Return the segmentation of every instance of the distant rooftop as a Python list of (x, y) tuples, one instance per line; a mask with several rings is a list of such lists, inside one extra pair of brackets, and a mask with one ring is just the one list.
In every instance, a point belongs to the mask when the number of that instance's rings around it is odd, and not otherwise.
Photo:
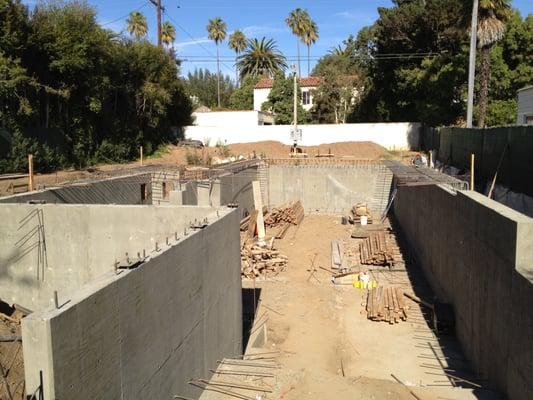
[[(321, 81), (321, 77), (316, 77), (313, 76), (309, 77), (304, 77), (300, 78), (300, 87), (318, 87)], [(255, 89), (263, 89), (272, 88), (273, 86), (273, 79), (267, 78), (263, 78), (255, 85)]]

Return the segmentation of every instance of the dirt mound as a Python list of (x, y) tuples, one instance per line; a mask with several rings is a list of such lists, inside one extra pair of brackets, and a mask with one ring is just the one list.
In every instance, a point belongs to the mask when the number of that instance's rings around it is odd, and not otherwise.
[[(372, 142), (339, 142), (330, 144), (323, 144), (319, 146), (301, 146), (304, 152), (311, 157), (319, 155), (333, 154), (336, 157), (351, 157), (357, 159), (379, 159), (389, 153), (384, 147)], [(255, 152), (258, 156), (264, 155), (268, 158), (285, 158), (289, 157), (291, 146), (275, 141), (263, 141), (261, 142), (245, 143), (231, 144), (229, 147), (232, 153), (238, 155), (251, 155)]]

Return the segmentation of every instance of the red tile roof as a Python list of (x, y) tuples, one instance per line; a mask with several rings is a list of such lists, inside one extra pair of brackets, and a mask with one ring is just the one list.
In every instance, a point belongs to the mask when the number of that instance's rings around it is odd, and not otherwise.
[[(300, 87), (318, 87), (321, 81), (321, 77), (310, 76), (312, 77), (306, 77), (300, 78)], [(273, 79), (267, 78), (263, 78), (255, 85), (255, 89), (263, 89), (272, 88), (273, 86)]]

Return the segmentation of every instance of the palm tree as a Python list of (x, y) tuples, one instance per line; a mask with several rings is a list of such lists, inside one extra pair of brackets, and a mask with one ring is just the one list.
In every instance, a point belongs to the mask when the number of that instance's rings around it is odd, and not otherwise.
[(247, 75), (256, 76), (262, 76), (266, 75), (270, 76), (274, 76), (277, 72), (285, 70), (287, 66), (285, 58), (278, 49), (276, 43), (272, 38), (267, 40), (264, 36), (260, 41), (258, 39), (248, 40), (248, 46), (246, 51), (237, 58), (237, 66), (239, 70), (241, 78)]
[(175, 27), (169, 22), (167, 21), (162, 24), (161, 31), (161, 37), (162, 43), (168, 46), (168, 45), (172, 44), (172, 50), (173, 48), (173, 44), (176, 38), (176, 32)]
[(216, 45), (217, 49), (217, 91), (218, 107), (220, 108), (221, 104), (220, 97), (220, 70), (219, 49), (219, 45), (226, 37), (226, 33), (227, 25), (221, 18), (217, 17), (210, 20), (207, 26), (208, 36), (209, 39), (214, 41)]
[(303, 40), (304, 34), (307, 26), (310, 20), (309, 15), (307, 11), (300, 8), (295, 8), (289, 15), (285, 21), (288, 26), (291, 30), (293, 34), (297, 36), (297, 46), (298, 68), (298, 75), (301, 76), (300, 57), (300, 45), (299, 47), (300, 40)]
[(148, 27), (146, 18), (141, 12), (135, 11), (130, 13), (128, 18), (126, 22), (127, 22), (127, 31), (132, 35), (138, 40), (146, 35), (148, 31)]
[(318, 31), (318, 27), (316, 23), (312, 20), (310, 18), (307, 25), (306, 23), (306, 27), (304, 32), (303, 41), (306, 46), (307, 46), (308, 54), (308, 75), (307, 73), (308, 77), (310, 73), (310, 46), (315, 43), (318, 39), (319, 38)]
[[(234, 50), (236, 54), (236, 57), (247, 48), (247, 40), (245, 35), (241, 30), (236, 30), (229, 36), (229, 45), (230, 49)], [(238, 70), (236, 63), (236, 79), (237, 85), (239, 81)]]
[(491, 57), (491, 49), (498, 41), (502, 39), (505, 32), (505, 22), (509, 17), (511, 8), (508, 0), (480, 0), (479, 8), (477, 33), (478, 47), (481, 51), (480, 64), (480, 77), (478, 127), (483, 127), (485, 123), (488, 93), (488, 88), (490, 79)]

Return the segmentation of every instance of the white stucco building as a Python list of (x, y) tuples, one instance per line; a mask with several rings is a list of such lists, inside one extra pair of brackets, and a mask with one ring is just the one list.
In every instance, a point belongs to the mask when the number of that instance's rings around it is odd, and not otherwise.
[(523, 88), (518, 91), (518, 106), (517, 125), (533, 125), (533, 85), (530, 85)]
[(230, 128), (238, 126), (252, 128), (257, 126), (274, 124), (274, 119), (272, 115), (268, 113), (253, 110), (231, 111), (211, 111), (206, 108), (202, 108), (193, 112), (194, 121), (193, 125), (196, 126), (210, 128)]
[[(313, 105), (313, 96), (312, 91), (318, 88), (320, 81), (320, 77), (304, 77), (300, 79), (300, 88), (302, 92), (302, 107), (306, 110), (310, 110)], [(265, 78), (259, 81), (254, 88), (254, 110), (261, 111), (262, 104), (267, 101), (268, 97), (273, 85), (273, 79)]]

